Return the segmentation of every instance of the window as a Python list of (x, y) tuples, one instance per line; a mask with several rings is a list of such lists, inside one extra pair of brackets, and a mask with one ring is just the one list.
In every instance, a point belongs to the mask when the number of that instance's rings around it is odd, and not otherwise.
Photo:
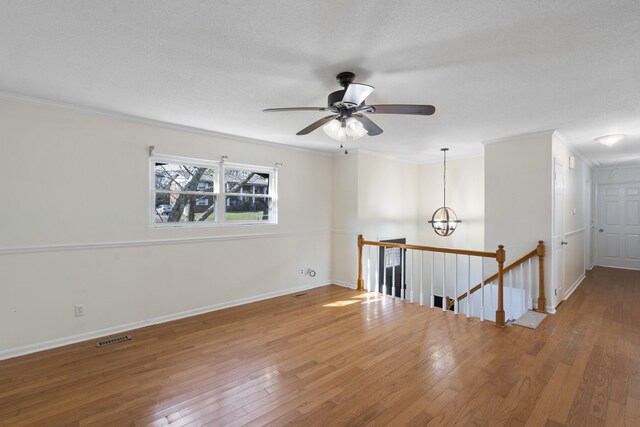
[(156, 226), (174, 226), (179, 225), (276, 223), (275, 194), (275, 181), (276, 169), (253, 166), (203, 161), (165, 156), (153, 156), (152, 161), (152, 223)]
[(272, 210), (272, 195), (269, 193), (271, 173), (267, 172), (260, 172), (249, 169), (225, 168), (224, 171), (225, 193), (225, 221), (269, 221)]
[(155, 200), (154, 223), (215, 222), (216, 218), (215, 205), (218, 198), (216, 168), (212, 165), (201, 165), (156, 161), (154, 163)]
[(401, 263), (401, 259), (400, 248), (385, 248), (385, 267), (387, 268), (395, 266), (399, 266)]

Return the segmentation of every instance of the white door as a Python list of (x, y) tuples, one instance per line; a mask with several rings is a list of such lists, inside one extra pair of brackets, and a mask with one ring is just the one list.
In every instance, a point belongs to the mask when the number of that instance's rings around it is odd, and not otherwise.
[(564, 209), (563, 200), (564, 195), (563, 166), (561, 162), (554, 158), (554, 171), (553, 180), (554, 187), (553, 210), (552, 239), (552, 261), (553, 287), (556, 296), (555, 303), (564, 300), (564, 245), (567, 243), (563, 241), (564, 233)]
[(597, 225), (598, 231), (598, 265), (604, 266), (636, 269), (640, 269), (640, 183), (631, 183), (627, 184), (608, 184), (599, 186), (597, 197), (598, 207)]

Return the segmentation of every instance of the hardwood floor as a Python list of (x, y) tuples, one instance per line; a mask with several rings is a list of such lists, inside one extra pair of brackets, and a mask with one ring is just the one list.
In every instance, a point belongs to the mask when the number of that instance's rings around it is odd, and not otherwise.
[(471, 319), (372, 294), (368, 295), (332, 285), (316, 289), (301, 297), (287, 296), (132, 331), (133, 340), (100, 348), (87, 342), (0, 362), (0, 424), (9, 426), (34, 425), (158, 426), (235, 425), (398, 425), (423, 425), (640, 426), (640, 272), (596, 268), (554, 316), (549, 316), (536, 331), (513, 326), (502, 329)]

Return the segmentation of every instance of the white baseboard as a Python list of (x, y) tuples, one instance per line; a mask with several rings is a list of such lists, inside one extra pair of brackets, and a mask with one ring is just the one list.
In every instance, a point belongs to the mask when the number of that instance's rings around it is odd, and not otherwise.
[(640, 269), (628, 267), (615, 266), (603, 265), (601, 264), (597, 266), (601, 267), (610, 268), (621, 269), (637, 271)]
[(569, 289), (567, 293), (565, 294), (565, 298), (563, 299), (567, 300), (571, 295), (578, 287), (582, 282), (585, 279), (586, 275), (584, 272)]
[(351, 285), (336, 281), (325, 281), (266, 293), (254, 296), (230, 301), (163, 316), (153, 318), (145, 320), (87, 332), (79, 334), (24, 346), (0, 350), (0, 360), (3, 360), (37, 352), (55, 348), (125, 332), (156, 324), (158, 324), (193, 316), (223, 309), (259, 301), (315, 288), (332, 284), (336, 284), (343, 286), (351, 287)]
[(353, 289), (357, 289), (357, 286), (354, 284), (342, 281), (336, 280), (335, 280), (330, 283), (334, 284), (348, 288)]

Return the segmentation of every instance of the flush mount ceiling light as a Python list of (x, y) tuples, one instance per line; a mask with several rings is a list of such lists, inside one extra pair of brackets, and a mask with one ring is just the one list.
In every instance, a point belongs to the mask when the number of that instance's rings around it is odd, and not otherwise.
[(444, 237), (453, 234), (458, 225), (462, 221), (457, 219), (456, 213), (450, 208), (446, 206), (446, 153), (449, 148), (443, 148), (440, 150), (444, 153), (443, 174), (443, 206), (437, 209), (434, 213), (431, 220), (427, 222), (431, 224), (436, 234)]
[(607, 146), (611, 148), (612, 146), (624, 138), (625, 135), (621, 134), (615, 134), (613, 135), (608, 135), (599, 137), (595, 139), (595, 141)]

